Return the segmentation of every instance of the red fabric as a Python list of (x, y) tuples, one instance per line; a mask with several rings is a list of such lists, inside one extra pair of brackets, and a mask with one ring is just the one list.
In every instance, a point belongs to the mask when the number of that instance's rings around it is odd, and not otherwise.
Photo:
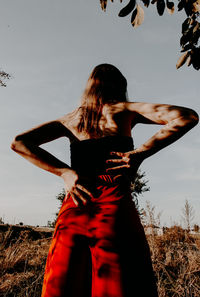
[(49, 251), (47, 259), (42, 292), (42, 297), (148, 297), (158, 297), (157, 293), (154, 274), (152, 268), (149, 247), (134, 203), (131, 199), (130, 191), (120, 183), (113, 183), (111, 176), (99, 176), (100, 183), (96, 188), (98, 195), (94, 195), (92, 200), (87, 206), (77, 207), (70, 196), (62, 205), (58, 217), (51, 245)]

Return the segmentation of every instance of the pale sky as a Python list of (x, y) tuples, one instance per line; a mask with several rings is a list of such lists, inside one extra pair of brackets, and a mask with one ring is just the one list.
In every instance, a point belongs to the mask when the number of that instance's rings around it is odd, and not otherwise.
[[(1, 9), (0, 13), (1, 59), (0, 65), (2, 69), (11, 74), (13, 78), (8, 82), (6, 88), (0, 88), (1, 99), (0, 118), (1, 123), (0, 170), (0, 215), (7, 223), (17, 223), (21, 221), (25, 224), (36, 225), (46, 225), (48, 220), (53, 220), (58, 209), (59, 203), (55, 197), (62, 189), (64, 184), (62, 179), (31, 164), (10, 149), (10, 144), (15, 135), (20, 133), (46, 121), (53, 120), (73, 110), (78, 104), (90, 71), (99, 63), (111, 63), (118, 67), (128, 80), (128, 92), (130, 101), (137, 101), (181, 105), (192, 108), (200, 113), (199, 97), (200, 91), (199, 72), (190, 67), (184, 66), (177, 71), (175, 65), (180, 55), (179, 41), (181, 34), (181, 24), (186, 17), (182, 11), (170, 16), (166, 10), (162, 18), (157, 14), (156, 5), (146, 9), (141, 2), (145, 12), (145, 19), (143, 24), (135, 30), (130, 23), (130, 17), (120, 19), (117, 15), (120, 10), (128, 1), (109, 3), (106, 14), (100, 9), (99, 0), (78, 0), (70, 1), (36, 0), (32, 1), (22, 0), (7, 0), (1, 2)], [(195, 218), (194, 223), (200, 224), (200, 197), (199, 193), (200, 173), (199, 124), (182, 138), (176, 142), (145, 161), (141, 167), (149, 181), (150, 192), (145, 193), (139, 200), (140, 206), (144, 206), (146, 199), (156, 206), (156, 212), (162, 211), (161, 220), (162, 225), (170, 225), (174, 222), (180, 223), (182, 209), (187, 198), (195, 210)], [(62, 138), (42, 146), (70, 165), (69, 140)], [(150, 125), (138, 125), (133, 131), (134, 144), (136, 148), (162, 127)]]

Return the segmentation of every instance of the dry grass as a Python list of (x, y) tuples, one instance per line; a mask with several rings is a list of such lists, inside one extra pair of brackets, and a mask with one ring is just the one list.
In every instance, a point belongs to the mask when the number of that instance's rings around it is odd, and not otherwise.
[(51, 240), (52, 232), (47, 232), (35, 231), (33, 229), (25, 230), (19, 227), (17, 232), (10, 227), (8, 230), (0, 233), (0, 296), (5, 297), (40, 297), (41, 293), (42, 283), (46, 259)]
[(152, 235), (147, 236), (151, 251), (154, 270), (157, 278), (157, 284), (159, 293), (159, 297), (200, 297), (200, 237), (190, 235), (179, 226), (174, 226), (169, 229), (162, 236)]
[[(5, 297), (40, 297), (46, 258), (51, 240), (52, 232), (47, 232), (35, 231), (30, 228), (26, 230), (21, 229), (16, 232), (11, 227), (6, 230), (0, 230), (0, 296)], [(159, 297), (200, 297), (200, 237), (189, 235), (180, 226), (174, 226), (168, 230), (162, 236), (154, 235), (146, 235), (151, 249), (154, 270), (156, 274), (159, 293)]]

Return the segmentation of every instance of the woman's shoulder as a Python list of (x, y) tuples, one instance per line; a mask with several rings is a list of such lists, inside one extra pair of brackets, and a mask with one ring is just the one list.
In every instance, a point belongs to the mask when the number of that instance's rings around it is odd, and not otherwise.
[(141, 108), (145, 107), (152, 104), (145, 102), (128, 101), (124, 101), (126, 102), (118, 102), (110, 104), (105, 104), (104, 107), (113, 111), (119, 112), (126, 111), (136, 111)]
[(77, 130), (77, 127), (80, 120), (80, 109), (78, 106), (77, 108), (70, 112), (65, 114), (57, 119), (57, 121), (58, 121), (67, 129), (68, 133), (68, 137), (70, 140), (71, 141), (75, 140), (79, 138), (79, 134)]
[(59, 117), (58, 119), (57, 117), (57, 121), (61, 122), (61, 123), (67, 127), (69, 126), (75, 121), (79, 120), (80, 117), (79, 108), (76, 108), (76, 109)]

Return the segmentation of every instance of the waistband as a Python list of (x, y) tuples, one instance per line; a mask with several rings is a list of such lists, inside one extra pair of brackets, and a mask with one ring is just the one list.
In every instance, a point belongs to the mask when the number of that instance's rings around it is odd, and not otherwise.
[[(116, 176), (110, 175), (98, 175), (91, 179), (95, 183), (91, 186), (87, 187), (87, 185), (85, 185), (87, 188), (94, 196), (91, 202), (104, 203), (111, 203), (116, 202), (124, 197), (129, 200), (132, 201), (132, 199), (130, 189), (130, 183), (126, 176), (122, 175), (116, 178)], [(67, 198), (67, 199), (63, 201), (61, 208), (59, 212), (58, 217), (60, 217), (66, 210), (77, 208), (70, 195), (71, 194), (66, 194), (65, 198)], [(85, 209), (88, 207), (87, 205)]]
[(99, 175), (94, 178), (95, 184), (98, 185), (102, 184), (102, 185), (106, 184), (104, 185), (114, 184), (112, 185), (117, 184), (123, 184), (127, 186), (130, 186), (131, 182), (129, 178), (128, 177), (124, 175), (120, 175), (116, 176), (117, 175), (112, 175), (102, 174), (104, 175)]
[(114, 176), (110, 175), (98, 175), (97, 177), (97, 181), (102, 181), (106, 183), (112, 183), (116, 182), (114, 178)]

